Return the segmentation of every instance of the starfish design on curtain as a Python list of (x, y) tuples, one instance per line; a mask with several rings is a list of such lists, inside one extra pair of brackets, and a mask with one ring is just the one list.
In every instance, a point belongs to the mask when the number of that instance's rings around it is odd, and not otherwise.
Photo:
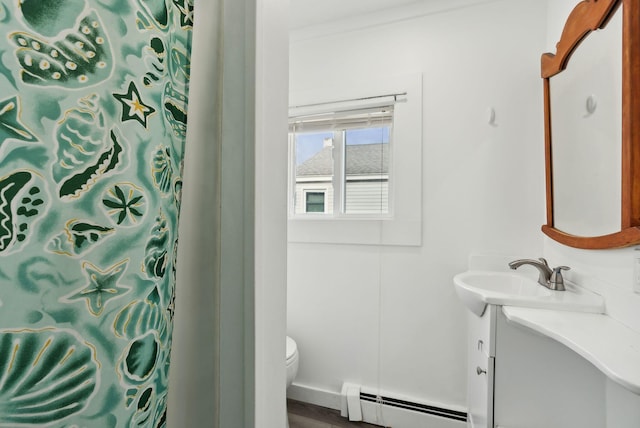
[(149, 105), (147, 105), (142, 101), (138, 90), (134, 82), (131, 81), (128, 88), (127, 93), (123, 94), (114, 93), (113, 95), (122, 105), (122, 114), (121, 118), (123, 122), (130, 120), (137, 120), (146, 130), (147, 126), (147, 118), (155, 113), (155, 109)]
[(20, 114), (21, 110), (19, 97), (15, 96), (4, 100), (0, 100), (0, 145), (7, 140), (12, 139), (29, 142), (34, 142), (38, 141), (34, 134), (23, 125), (20, 120)]
[(193, 12), (194, 6), (190, 0), (173, 0), (174, 5), (177, 7), (181, 14), (181, 27), (191, 27), (193, 24)]
[(65, 300), (69, 302), (84, 299), (86, 299), (87, 306), (90, 313), (95, 316), (99, 316), (102, 312), (108, 301), (119, 297), (127, 293), (131, 287), (119, 284), (118, 282), (126, 270), (130, 259), (126, 259), (103, 271), (91, 263), (86, 261), (83, 264), (84, 273), (89, 282), (81, 289), (66, 297)]

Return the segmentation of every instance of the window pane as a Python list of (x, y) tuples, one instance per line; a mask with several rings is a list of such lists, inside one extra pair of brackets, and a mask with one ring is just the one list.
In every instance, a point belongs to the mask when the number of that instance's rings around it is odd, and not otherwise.
[(325, 192), (308, 192), (305, 194), (306, 198), (306, 212), (316, 212), (323, 213), (325, 209)]
[[(315, 132), (313, 133), (298, 133), (294, 135), (295, 147), (295, 179), (294, 214), (309, 212), (322, 212), (331, 213), (333, 204), (333, 158), (332, 153), (334, 132)], [(305, 191), (307, 195), (322, 194), (322, 209), (316, 211), (308, 208)], [(325, 199), (328, 205), (325, 210)]]
[(389, 193), (388, 189), (389, 177), (389, 146), (390, 126), (374, 128), (353, 129), (345, 131), (345, 157), (344, 212), (350, 214), (354, 213), (367, 214), (385, 214), (389, 212)]

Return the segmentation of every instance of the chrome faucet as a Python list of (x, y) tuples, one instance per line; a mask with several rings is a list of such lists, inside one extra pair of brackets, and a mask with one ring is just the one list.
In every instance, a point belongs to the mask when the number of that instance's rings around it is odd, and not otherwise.
[(513, 261), (509, 263), (509, 267), (514, 270), (523, 265), (531, 265), (538, 269), (539, 273), (538, 283), (552, 290), (559, 291), (565, 291), (564, 280), (562, 274), (562, 270), (570, 270), (570, 268), (566, 266), (561, 266), (551, 269), (544, 258), (539, 258), (538, 260), (528, 259), (522, 259)]

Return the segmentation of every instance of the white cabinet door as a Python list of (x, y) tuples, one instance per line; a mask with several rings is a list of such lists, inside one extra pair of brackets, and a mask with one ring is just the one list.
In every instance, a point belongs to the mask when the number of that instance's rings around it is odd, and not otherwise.
[(495, 367), (495, 338), (496, 306), (489, 305), (481, 318), (469, 312), (468, 324), (469, 328), (468, 337), (468, 353), (467, 376), (468, 391), (467, 396), (469, 420), (468, 426), (475, 428), (493, 428), (494, 377)]
[(468, 389), (469, 425), (474, 428), (493, 428), (493, 385), (494, 381), (495, 359), (492, 357), (481, 357), (479, 352), (474, 366), (469, 367), (468, 382)]

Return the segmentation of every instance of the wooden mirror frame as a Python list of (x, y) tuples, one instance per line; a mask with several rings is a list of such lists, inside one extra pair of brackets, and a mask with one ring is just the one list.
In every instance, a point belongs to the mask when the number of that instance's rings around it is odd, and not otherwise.
[[(625, 247), (640, 243), (640, 0), (584, 0), (577, 4), (567, 19), (559, 42), (556, 47), (556, 54), (548, 53), (543, 54), (541, 60), (541, 71), (544, 89), (546, 188), (547, 224), (542, 226), (542, 231), (548, 236), (559, 243), (576, 248), (587, 249), (604, 249)], [(622, 51), (622, 125), (621, 230), (611, 234), (592, 237), (575, 236), (558, 230), (554, 226), (552, 156), (550, 78), (564, 70), (573, 52), (591, 32), (605, 27), (621, 4), (623, 8)]]

